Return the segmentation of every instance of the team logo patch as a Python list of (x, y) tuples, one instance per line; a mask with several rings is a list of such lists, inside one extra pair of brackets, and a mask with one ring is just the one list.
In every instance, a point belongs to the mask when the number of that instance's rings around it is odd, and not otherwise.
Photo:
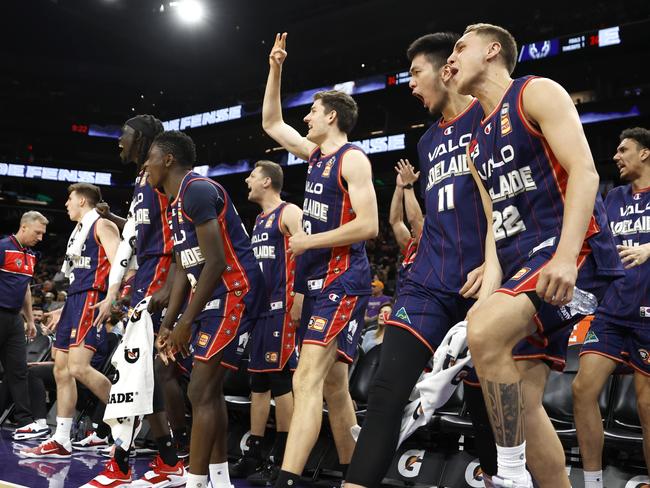
[(209, 342), (211, 335), (203, 332), (201, 332), (198, 339), (197, 344), (200, 347), (206, 347)]
[(641, 307), (640, 308), (640, 315), (642, 318), (646, 318), (650, 317), (650, 307), (643, 306)]
[[(16, 262), (17, 267), (21, 267), (23, 263), (21, 259), (17, 259)], [(27, 266), (26, 267), (27, 269)]]
[(531, 271), (531, 268), (525, 267), (516, 272), (511, 279), (512, 280), (516, 281), (521, 279), (523, 277), (530, 271)]
[(266, 352), (265, 355), (265, 361), (269, 363), (277, 363), (278, 361), (278, 353), (276, 352)]
[(325, 178), (329, 178), (333, 164), (334, 164), (335, 160), (336, 159), (332, 158), (326, 163), (324, 170), (323, 168), (322, 177)]
[(275, 214), (271, 214), (267, 220), (265, 226), (263, 227), (267, 228), (267, 229), (272, 227), (275, 219)]
[(72, 339), (74, 339), (76, 336), (77, 331), (76, 328), (74, 328), (71, 330), (70, 337)]
[(396, 317), (407, 322), (411, 324), (410, 318), (409, 317), (405, 309), (405, 307), (401, 307), (394, 316)]
[(448, 136), (452, 134), (453, 130), (453, 125), (448, 127), (443, 131), (443, 134), (447, 136)]
[(645, 349), (638, 349), (639, 354), (642, 360), (646, 365), (650, 365), (650, 353)]
[(484, 132), (487, 136), (488, 135), (491, 133), (492, 128), (492, 124), (490, 121), (484, 128)]
[(502, 107), (500, 115), (501, 135), (502, 137), (512, 132), (512, 127), (510, 122), (509, 113), (509, 103), (505, 102)]
[(128, 363), (132, 364), (136, 362), (137, 362), (140, 357), (140, 350), (139, 348), (135, 348), (129, 349), (125, 348), (124, 351), (125, 359)]
[(590, 330), (585, 337), (583, 344), (594, 343), (600, 342), (595, 332)]
[(348, 332), (346, 337), (347, 343), (352, 344), (354, 337), (356, 331), (358, 327), (358, 322), (355, 320), (353, 320), (349, 322), (348, 328)]
[(324, 330), (328, 322), (328, 320), (324, 318), (316, 316), (312, 316), (309, 321), (308, 326), (309, 329), (321, 332)]

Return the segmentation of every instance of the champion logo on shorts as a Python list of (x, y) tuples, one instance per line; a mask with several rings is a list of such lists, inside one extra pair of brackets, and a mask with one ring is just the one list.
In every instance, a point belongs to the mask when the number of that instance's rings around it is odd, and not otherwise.
[(330, 293), (328, 297), (330, 301), (335, 302), (335, 303), (339, 301), (340, 300), (340, 296), (334, 293)]
[(594, 331), (589, 331), (585, 337), (585, 338), (583, 342), (585, 344), (591, 343), (595, 343), (599, 342), (599, 340), (597, 336)]
[(641, 358), (645, 364), (650, 364), (650, 353), (645, 349), (638, 349), (639, 354)]
[(401, 307), (397, 312), (395, 315), (395, 317), (400, 318), (398, 319), (404, 320), (410, 324), (411, 324), (410, 318), (409, 317), (405, 309), (405, 307)]
[(511, 279), (512, 280), (518, 280), (525, 276), (531, 269), (532, 268), (525, 267), (516, 272)]

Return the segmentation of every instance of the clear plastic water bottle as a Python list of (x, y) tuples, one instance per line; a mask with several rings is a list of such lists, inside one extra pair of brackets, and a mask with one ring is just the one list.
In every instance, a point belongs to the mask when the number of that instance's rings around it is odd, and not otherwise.
[(597, 298), (592, 294), (579, 288), (574, 286), (574, 291), (572, 300), (566, 305), (574, 314), (589, 315), (593, 314), (596, 310), (598, 303)]

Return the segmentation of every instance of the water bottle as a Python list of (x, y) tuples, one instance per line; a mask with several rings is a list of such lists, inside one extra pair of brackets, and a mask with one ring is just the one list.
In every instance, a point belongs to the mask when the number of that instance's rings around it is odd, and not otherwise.
[(571, 311), (573, 314), (590, 315), (594, 313), (598, 305), (598, 301), (594, 295), (586, 291), (580, 289), (574, 286), (574, 291), (572, 300), (566, 305)]

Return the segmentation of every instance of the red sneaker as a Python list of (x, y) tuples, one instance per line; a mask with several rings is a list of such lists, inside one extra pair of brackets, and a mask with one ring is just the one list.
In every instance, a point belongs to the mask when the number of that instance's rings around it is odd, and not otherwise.
[(114, 488), (130, 486), (132, 481), (131, 469), (129, 468), (128, 473), (123, 473), (114, 459), (111, 459), (106, 463), (105, 468), (101, 473), (88, 483), (79, 488)]
[(174, 466), (166, 465), (158, 454), (150, 464), (151, 470), (145, 473), (140, 479), (133, 482), (130, 486), (135, 487), (159, 488), (166, 487), (177, 487), (184, 486), (188, 480), (183, 462), (179, 460)]
[(67, 458), (71, 457), (71, 445), (69, 441), (65, 447), (53, 439), (50, 439), (33, 448), (24, 449), (19, 451), (19, 455), (32, 458)]

